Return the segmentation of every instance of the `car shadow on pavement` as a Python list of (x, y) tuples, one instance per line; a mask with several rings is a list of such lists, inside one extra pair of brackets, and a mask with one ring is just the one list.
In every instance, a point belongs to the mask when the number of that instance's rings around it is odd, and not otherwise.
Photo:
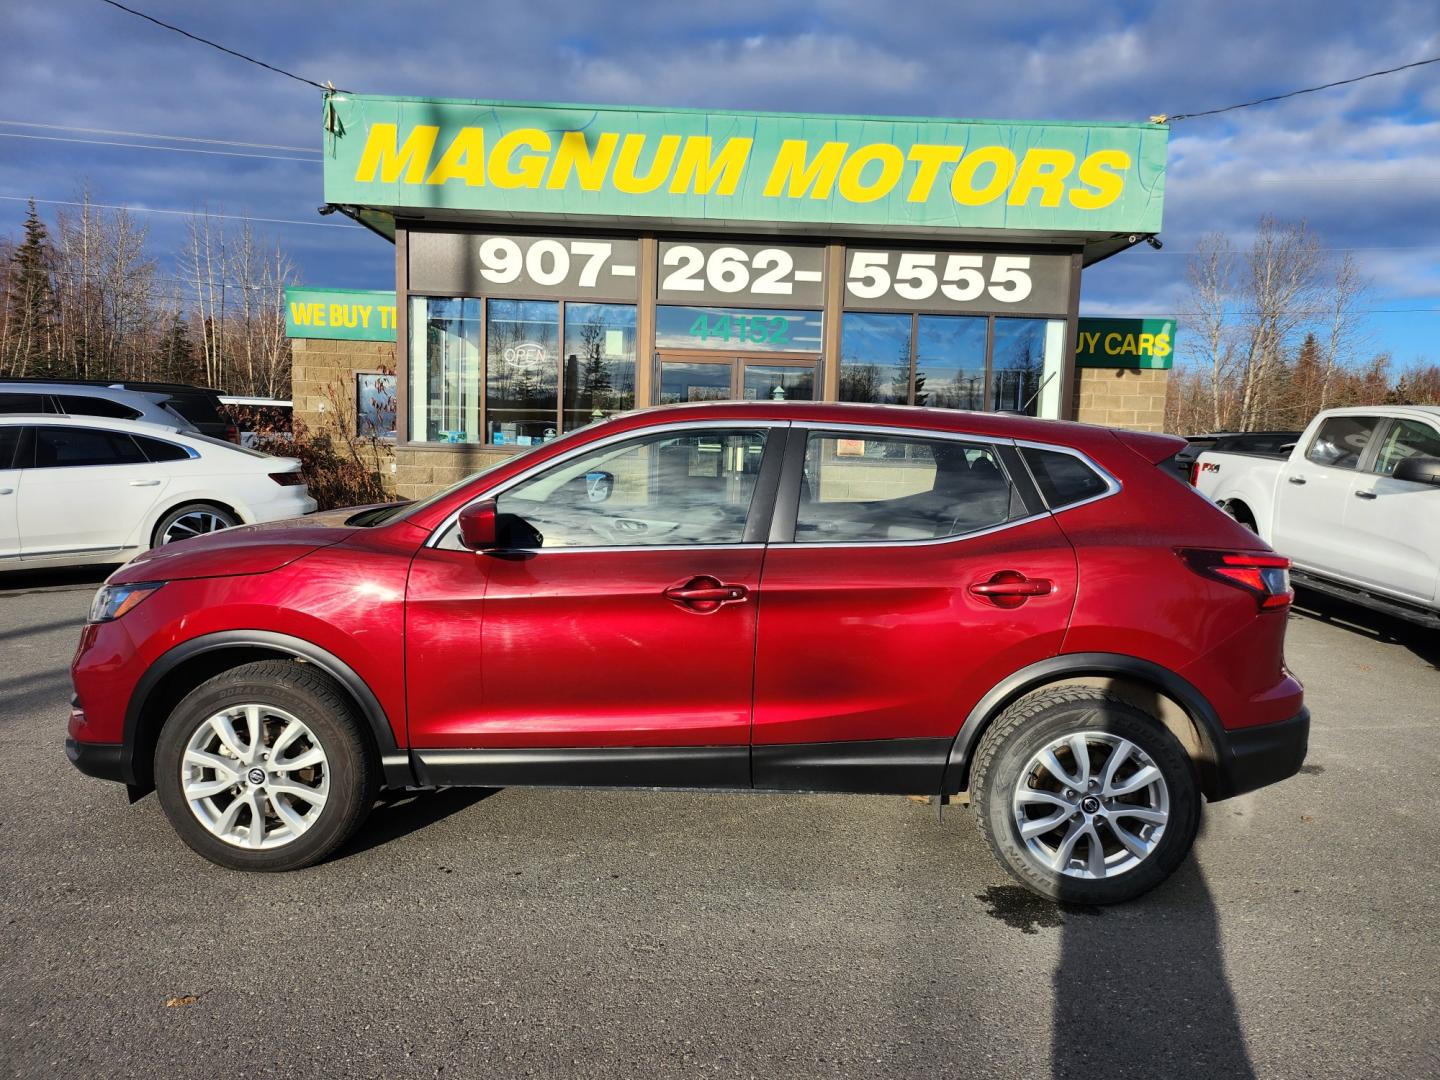
[(1434, 668), (1440, 669), (1440, 632), (1379, 612), (1374, 611), (1340, 598), (1302, 588), (1297, 589), (1291, 618), (1311, 618), (1384, 643), (1400, 645)]
[(0, 572), (0, 596), (30, 592), (98, 586), (116, 569), (116, 565), (107, 564), (37, 569), (7, 569)]
[(498, 788), (448, 788), (437, 791), (400, 791), (383, 793), (365, 823), (351, 840), (326, 862), (336, 862), (422, 830), (447, 818), (502, 790)]
[(1217, 911), (1196, 859), (1193, 854), (1165, 884), (1148, 896), (1122, 906), (1102, 909), (1062, 905), (1060, 957), (1054, 975), (1051, 1075), (1057, 1080), (1093, 1080), (1097, 1077), (1209, 1077), (1242, 1080), (1256, 1075), (1247, 1051), (1235, 1001), (1225, 967)]

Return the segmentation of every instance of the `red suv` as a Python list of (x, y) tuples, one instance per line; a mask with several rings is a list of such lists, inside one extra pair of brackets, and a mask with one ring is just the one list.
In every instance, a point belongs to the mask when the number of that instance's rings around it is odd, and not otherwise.
[(1181, 439), (999, 415), (839, 404), (740, 403), (666, 407), (598, 423), (503, 462), (427, 500), (228, 530), (144, 553), (112, 576), (97, 596), (74, 662), (68, 755), (84, 773), (125, 782), (136, 799), (152, 788), (184, 841), (215, 863), (246, 870), (292, 870), (326, 857), (361, 825), (380, 787), (596, 786), (967, 795), (996, 857), (1020, 882), (1050, 897), (1098, 904), (1128, 899), (1163, 881), (1189, 852), (1202, 805), (1292, 776), (1303, 762), (1310, 720), (1281, 653), (1290, 594), (1286, 561), (1171, 474)]

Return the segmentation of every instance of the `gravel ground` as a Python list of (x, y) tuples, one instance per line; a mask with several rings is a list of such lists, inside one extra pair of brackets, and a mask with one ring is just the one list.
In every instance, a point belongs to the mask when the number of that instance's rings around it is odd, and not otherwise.
[(1432, 788), (1440, 769), (1440, 640), (1329, 601), (1293, 616), (1289, 652), (1315, 714), (1309, 762), (1297, 778), (1209, 809), (1195, 857), (1161, 890), (1122, 908), (1060, 910), (1012, 886), (982, 847), (968, 813), (887, 797), (457, 790), (387, 802), (343, 855), (313, 870), (278, 877), (227, 873), (199, 860), (172, 834), (153, 797), (128, 807), (120, 788), (78, 775), (63, 757), (69, 658), (99, 573), (0, 578), (0, 1073), (17, 1076), (100, 1077), (754, 1076), (1373, 1077), (1440, 1075), (1440, 831)]

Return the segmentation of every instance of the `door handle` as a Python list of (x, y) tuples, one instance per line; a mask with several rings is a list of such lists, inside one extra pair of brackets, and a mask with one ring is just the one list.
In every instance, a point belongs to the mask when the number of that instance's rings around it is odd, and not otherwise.
[(1355, 497), (1368, 500), (1373, 500), (1377, 498), (1377, 493), (1371, 490), (1354, 491)]
[(968, 588), (971, 593), (988, 600), (996, 606), (1004, 608), (1016, 608), (1033, 596), (1047, 595), (1055, 590), (1052, 580), (1042, 578), (1030, 579), (1017, 571), (1008, 570), (995, 573), (988, 580), (974, 583)]
[(1296, 476), (1291, 476), (1287, 478), (1289, 483), (1297, 485), (1303, 485), (1307, 482), (1304, 477)]
[(8, 495), (14, 492), (13, 488), (6, 487), (4, 488), (0, 488), (0, 495)]
[(151, 479), (149, 480), (129, 480), (129, 486), (138, 487), (158, 486), (161, 482), (157, 479)]
[(663, 591), (665, 596), (683, 607), (700, 612), (710, 612), (727, 603), (744, 602), (748, 597), (748, 591), (743, 585), (725, 584), (713, 577), (707, 575), (694, 578), (684, 584), (673, 586)]

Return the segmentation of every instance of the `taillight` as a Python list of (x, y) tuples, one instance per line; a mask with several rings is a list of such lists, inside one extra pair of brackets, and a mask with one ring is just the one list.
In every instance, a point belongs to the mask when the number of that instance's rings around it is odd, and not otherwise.
[(1201, 470), (1200, 461), (1197, 459), (1191, 462), (1189, 473), (1189, 482), (1191, 486), (1197, 486), (1198, 482), (1198, 478)]
[(1292, 602), (1294, 594), (1289, 581), (1290, 559), (1279, 555), (1243, 552), (1227, 552), (1204, 549), (1183, 549), (1178, 552), (1192, 570), (1205, 576), (1245, 590), (1253, 594), (1262, 610), (1285, 608)]
[(281, 486), (295, 486), (302, 485), (304, 482), (302, 475), (299, 471), (293, 471), (289, 472), (285, 472), (269, 473), (271, 479)]
[(240, 430), (235, 424), (231, 423), (226, 425), (226, 440), (238, 445), (241, 443)]

